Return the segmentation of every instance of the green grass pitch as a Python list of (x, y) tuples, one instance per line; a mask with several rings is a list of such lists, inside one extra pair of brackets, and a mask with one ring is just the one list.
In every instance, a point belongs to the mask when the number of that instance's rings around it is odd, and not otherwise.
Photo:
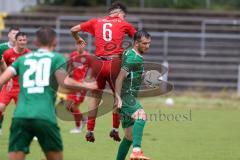
[[(164, 102), (167, 97), (160, 97), (141, 99), (142, 103), (148, 115), (149, 120), (146, 124), (143, 140), (143, 149), (146, 155), (150, 157), (153, 160), (239, 160), (240, 158), (240, 101), (236, 98), (232, 99), (224, 98), (207, 98), (196, 96), (172, 96), (175, 101), (175, 105), (171, 107), (167, 107)], [(95, 143), (87, 143), (84, 137), (86, 132), (85, 130), (80, 134), (70, 134), (68, 131), (74, 127), (74, 122), (67, 122), (59, 120), (62, 135), (64, 144), (64, 160), (94, 160), (98, 159), (103, 160), (114, 160), (115, 158), (119, 143), (112, 141), (108, 135), (111, 128), (111, 113), (97, 119), (97, 122), (95, 132), (96, 139)], [(12, 113), (14, 106), (13, 104), (7, 107), (5, 119), (3, 126), (3, 134), (0, 138), (0, 160), (7, 160), (7, 151), (9, 131)], [(30, 152), (26, 159), (29, 160), (41, 160), (45, 158), (37, 142), (33, 141), (31, 145)], [(84, 104), (81, 108), (87, 108)], [(122, 135), (122, 130), (120, 130)]]

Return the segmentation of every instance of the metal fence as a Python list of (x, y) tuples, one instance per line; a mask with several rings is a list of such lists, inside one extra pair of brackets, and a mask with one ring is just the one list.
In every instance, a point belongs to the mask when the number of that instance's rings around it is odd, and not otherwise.
[[(152, 38), (153, 40), (149, 56), (146, 56), (146, 59), (151, 61), (169, 63), (170, 67), (173, 66), (172, 70), (176, 72), (181, 68), (185, 69), (178, 72), (185, 72), (181, 75), (186, 77), (181, 80), (178, 73), (170, 73), (170, 80), (176, 81), (176, 84), (187, 85), (184, 81), (187, 77), (192, 82), (198, 78), (196, 85), (197, 86), (200, 78), (201, 80), (201, 85), (206, 80), (201, 78), (203, 77), (208, 78), (208, 83), (207, 80), (205, 86), (215, 85), (220, 89), (228, 86), (232, 89), (237, 89), (240, 95), (240, 67), (238, 67), (240, 62), (240, 46), (237, 44), (240, 40), (240, 34), (230, 34), (208, 33), (206, 32), (207, 24), (216, 23), (220, 22), (238, 24), (239, 22), (219, 20), (209, 21), (203, 21), (203, 33), (191, 33), (165, 32), (151, 32)], [(58, 39), (57, 50), (61, 52), (70, 52), (75, 48), (73, 39), (70, 34), (70, 27), (88, 19), (92, 17), (61, 16), (56, 19), (56, 28)], [(88, 34), (83, 34), (85, 37), (88, 44), (87, 49), (93, 53), (95, 49), (94, 44), (94, 39)], [(143, 25), (139, 19), (130, 19), (138, 28), (142, 28)], [(32, 38), (36, 29), (32, 28), (24, 29), (23, 27), (22, 31), (27, 32)], [(213, 70), (213, 74), (209, 72), (209, 77), (203, 72)], [(202, 70), (201, 74), (201, 68), (197, 68), (197, 64), (201, 64)], [(4, 30), (5, 40), (6, 38), (7, 30)], [(32, 41), (29, 46), (33, 46)], [(212, 65), (217, 65), (220, 67), (215, 67)], [(195, 70), (190, 67), (194, 66)], [(191, 72), (187, 71), (191, 70)]]

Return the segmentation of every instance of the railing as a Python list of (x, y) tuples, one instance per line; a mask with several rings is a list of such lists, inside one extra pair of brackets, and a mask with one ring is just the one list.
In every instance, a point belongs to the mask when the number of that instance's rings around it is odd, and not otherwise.
[(205, 19), (207, 20), (203, 20), (201, 26), (201, 55), (204, 56), (205, 56), (206, 52), (205, 48), (206, 42), (205, 37), (206, 39), (206, 31), (207, 25), (213, 24), (220, 25), (240, 25), (240, 21), (238, 20), (234, 20), (218, 19)]
[[(211, 39), (218, 40), (227, 41), (229, 40), (240, 41), (240, 34), (228, 34), (210, 33), (206, 33), (206, 26), (202, 33), (190, 33), (168, 32), (150, 32), (150, 35), (151, 33), (153, 40), (155, 37), (156, 41), (154, 39), (153, 43), (155, 42), (161, 41), (162, 44), (157, 45), (153, 46), (152, 47), (151, 49), (161, 50), (163, 54), (163, 58), (161, 58), (161, 63), (162, 61), (167, 65), (169, 54), (172, 50), (171, 45), (173, 45), (172, 41), (176, 39), (180, 39), (179, 43), (180, 42), (184, 40), (195, 40), (194, 44), (194, 48), (196, 52), (192, 53), (191, 54), (191, 55), (198, 56), (199, 61), (204, 60), (202, 59), (207, 60), (209, 58), (205, 56), (208, 55), (208, 49), (205, 44), (208, 44), (208, 40), (213, 40)], [(66, 36), (65, 37), (69, 35), (69, 39), (72, 39), (74, 46), (74, 42), (73, 39), (70, 34), (69, 28), (66, 28), (66, 26), (64, 23), (64, 22), (68, 21), (72, 21), (77, 24), (81, 21), (84, 21), (92, 17), (90, 17), (62, 16), (56, 20), (56, 28), (58, 39), (58, 46), (57, 50), (62, 52), (62, 48), (58, 47), (60, 46), (64, 47), (66, 44), (62, 43), (61, 45), (59, 40), (64, 36)], [(89, 51), (93, 51), (94, 50), (94, 46), (92, 36), (88, 35), (90, 34), (84, 34), (87, 38), (88, 45), (87, 47)], [(33, 34), (36, 30), (36, 28), (22, 28), (22, 32), (23, 31), (30, 34), (29, 35), (33, 36)], [(240, 95), (240, 65), (238, 68), (238, 75), (236, 75), (236, 80), (238, 76), (238, 81), (236, 85), (237, 87), (238, 92)], [(189, 43), (185, 46), (181, 46), (177, 48), (181, 54), (181, 50), (187, 49), (187, 47), (191, 47)], [(142, 29), (142, 24), (140, 20), (135, 19), (138, 27)], [(218, 20), (214, 21), (216, 22), (211, 22), (207, 21), (203, 22), (204, 24), (205, 25), (211, 23), (217, 24), (216, 23), (220, 21)], [(223, 21), (228, 24), (230, 23), (233, 24), (239, 24), (239, 21), (235, 22), (231, 21)], [(159, 60), (160, 62), (160, 56), (156, 57), (155, 55), (154, 60)], [(3, 31), (6, 36), (7, 31), (6, 29)], [(235, 59), (236, 64), (238, 60), (239, 59)], [(205, 52), (203, 57), (203, 51)], [(148, 57), (151, 61), (151, 57), (149, 57)], [(179, 54), (179, 56), (183, 56), (181, 55)], [(65, 27), (62, 25), (64, 24)], [(157, 48), (152, 48), (155, 47)]]

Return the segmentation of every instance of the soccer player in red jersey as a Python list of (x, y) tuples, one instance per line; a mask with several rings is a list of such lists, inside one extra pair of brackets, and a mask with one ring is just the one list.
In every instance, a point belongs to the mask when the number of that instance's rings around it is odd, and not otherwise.
[[(69, 57), (68, 66), (68, 70), (70, 73), (70, 77), (79, 82), (82, 82), (86, 77), (88, 69), (88, 65), (84, 57), (90, 55), (85, 49), (85, 47), (80, 47), (82, 46), (77, 45), (77, 50), (71, 53)], [(73, 129), (69, 132), (72, 133), (81, 133), (81, 131), (85, 125), (86, 123), (86, 119), (83, 119), (82, 113), (80, 111), (79, 106), (84, 100), (86, 94), (86, 90), (82, 90), (81, 92), (77, 91), (78, 92), (71, 92), (67, 94), (66, 100), (69, 100), (70, 102), (68, 108), (72, 113), (74, 117), (75, 121), (76, 128)]]
[[(26, 34), (22, 32), (18, 32), (15, 37), (15, 45), (14, 47), (7, 50), (3, 53), (3, 59), (7, 66), (9, 66), (21, 56), (31, 51), (27, 47), (26, 49), (27, 42), (27, 38)], [(7, 105), (10, 103), (11, 99), (13, 99), (16, 105), (18, 99), (18, 95), (20, 88), (19, 89), (18, 77), (13, 77), (2, 89), (0, 93), (0, 119), (3, 119), (3, 113)]]
[(5, 51), (13, 47), (15, 42), (15, 38), (16, 34), (21, 30), (16, 26), (12, 26), (14, 27), (10, 27), (8, 33), (8, 40), (9, 38), (8, 42), (1, 43), (0, 46), (0, 72), (2, 73), (6, 68), (6, 64), (5, 64), (3, 59), (2, 56), (4, 52)]
[[(100, 18), (93, 18), (88, 21), (75, 26), (71, 28), (72, 34), (76, 41), (78, 45), (82, 46), (86, 45), (85, 41), (78, 35), (78, 31), (87, 32), (94, 36), (95, 36), (95, 41), (96, 49), (95, 53), (96, 57), (92, 58), (95, 59), (91, 62), (92, 76), (96, 79), (98, 86), (99, 91), (93, 91), (93, 96), (90, 100), (89, 108), (88, 121), (87, 127), (88, 131), (86, 135), (86, 140), (92, 142), (96, 141), (93, 134), (97, 112), (96, 108), (97, 108), (101, 100), (101, 99), (95, 97), (101, 97), (102, 91), (105, 87), (107, 81), (114, 93), (114, 86), (116, 78), (120, 70), (121, 60), (121, 56), (124, 49), (122, 48), (123, 40), (126, 33), (132, 38), (136, 31), (133, 25), (129, 23), (124, 19), (126, 14), (126, 6), (119, 2), (114, 2), (108, 10), (108, 16)], [(113, 111), (113, 128), (110, 133), (110, 137), (117, 141), (121, 140), (119, 136), (118, 130), (120, 123), (120, 117), (116, 108)]]

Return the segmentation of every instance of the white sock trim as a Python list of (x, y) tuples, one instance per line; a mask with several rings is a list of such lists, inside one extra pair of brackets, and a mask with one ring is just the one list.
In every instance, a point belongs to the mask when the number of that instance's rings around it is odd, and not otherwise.
[(141, 148), (139, 147), (134, 147), (133, 150), (133, 152), (140, 152), (141, 150)]

